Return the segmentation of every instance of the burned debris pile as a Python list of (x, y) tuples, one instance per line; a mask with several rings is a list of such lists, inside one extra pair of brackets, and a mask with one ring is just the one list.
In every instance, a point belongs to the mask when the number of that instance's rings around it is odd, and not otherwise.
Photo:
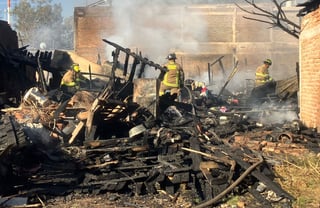
[(1, 80), (0, 87), (0, 105), (2, 109), (6, 105), (18, 106), (21, 101), (21, 93), (30, 88), (34, 86), (35, 82), (37, 84), (36, 75), (40, 70), (34, 70), (40, 66), (39, 69), (43, 66), (50, 70), (50, 63), (52, 56), (52, 52), (44, 52), (38, 51), (35, 53), (30, 53), (26, 48), (29, 46), (25, 46), (20, 48), (14, 49), (2, 47), (0, 46), (0, 62), (1, 60), (0, 69)]
[[(112, 73), (101, 91), (80, 90), (69, 100), (61, 102), (47, 95), (38, 94), (34, 92), (25, 97), (19, 108), (4, 109), (1, 118), (0, 192), (1, 196), (0, 206), (5, 206), (7, 202), (18, 196), (26, 199), (26, 203), (41, 204), (37, 198), (48, 199), (57, 196), (66, 196), (73, 193), (86, 194), (103, 194), (109, 192), (137, 195), (156, 194), (162, 191), (176, 197), (183, 189), (190, 190), (190, 204), (196, 207), (215, 206), (233, 194), (251, 193), (263, 207), (273, 207), (273, 203), (284, 203), (290, 205), (295, 198), (275, 182), (272, 169), (273, 163), (268, 160), (272, 155), (283, 151), (295, 149), (299, 151), (299, 147), (318, 148), (318, 144), (312, 140), (318, 135), (311, 130), (304, 128), (298, 120), (289, 121), (284, 124), (270, 124), (262, 122), (261, 118), (271, 117), (274, 112), (278, 114), (283, 110), (271, 104), (268, 108), (258, 109), (227, 103), (222, 100), (216, 100), (210, 103), (225, 105), (209, 106), (198, 100), (192, 88), (185, 89), (187, 102), (180, 102), (168, 95), (157, 97), (158, 79), (141, 78), (144, 70), (151, 68), (164, 72), (165, 68), (110, 41), (103, 40), (114, 47)], [(122, 68), (123, 77), (115, 77), (115, 71), (119, 69), (119, 59), (121, 53), (126, 58)], [(296, 113), (296, 107), (286, 106), (285, 113)], [(145, 86), (144, 91), (140, 87)]]

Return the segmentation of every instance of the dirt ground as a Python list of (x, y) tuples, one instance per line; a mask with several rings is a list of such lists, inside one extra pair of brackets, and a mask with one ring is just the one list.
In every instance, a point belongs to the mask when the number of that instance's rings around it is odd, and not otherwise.
[[(111, 208), (161, 208), (167, 207), (176, 208), (190, 208), (196, 206), (194, 203), (196, 199), (186, 195), (176, 197), (168, 195), (164, 193), (160, 193), (155, 195), (137, 196), (128, 196), (116, 194), (110, 194), (96, 196), (84, 195), (86, 196), (81, 195), (73, 196), (69, 198), (56, 198), (48, 201), (45, 206), (47, 208)], [(245, 194), (241, 196), (237, 196), (231, 197), (227, 202), (211, 207), (222, 208), (260, 208), (263, 206), (257, 202), (250, 194)], [(283, 203), (275, 206), (276, 207), (284, 207)]]
[[(123, 194), (113, 193), (108, 193), (100, 195), (80, 195), (76, 194), (65, 197), (60, 197), (52, 199), (47, 200), (46, 204), (42, 207), (51, 208), (82, 208), (86, 207), (91, 208), (159, 208), (169, 207), (174, 208), (190, 208), (203, 203), (198, 200), (192, 195), (190, 191), (186, 190), (182, 190), (182, 191), (173, 196), (163, 191), (159, 191), (156, 195), (152, 195), (132, 196)], [(217, 205), (214, 205), (210, 207), (223, 208), (259, 208), (262, 206), (248, 193), (238, 196), (230, 196), (230, 198), (224, 202)], [(284, 207), (282, 201), (276, 207)]]
[(128, 208), (145, 207), (155, 208), (170, 207), (174, 207), (178, 208), (181, 207), (187, 208), (192, 206), (191, 202), (187, 202), (190, 200), (182, 197), (178, 197), (175, 199), (166, 194), (162, 194), (141, 196), (136, 196), (120, 195), (116, 193), (107, 193), (109, 194), (98, 195), (100, 196), (80, 195), (75, 195), (65, 198), (56, 198), (48, 201), (46, 205), (47, 208), (82, 208), (86, 207), (99, 208), (119, 208), (124, 207)]

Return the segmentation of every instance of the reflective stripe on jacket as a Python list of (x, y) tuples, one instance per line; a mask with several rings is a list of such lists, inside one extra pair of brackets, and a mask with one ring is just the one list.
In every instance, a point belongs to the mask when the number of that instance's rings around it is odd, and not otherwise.
[(169, 61), (169, 62), (166, 66), (168, 70), (164, 76), (164, 77), (163, 81), (162, 81), (164, 85), (171, 87), (179, 87), (180, 83), (180, 66), (174, 62), (173, 61)]
[(258, 86), (265, 84), (267, 82), (272, 80), (272, 79), (269, 74), (268, 68), (265, 64), (260, 66), (256, 69), (255, 78), (255, 85)]
[(77, 85), (76, 82), (70, 82), (66, 83), (62, 81), (61, 84), (62, 85), (69, 86), (67, 87), (72, 87)]
[(61, 83), (60, 85), (64, 85), (70, 87), (78, 86), (79, 84), (79, 82), (78, 73), (74, 72), (74, 70), (68, 70), (64, 75), (62, 78)]

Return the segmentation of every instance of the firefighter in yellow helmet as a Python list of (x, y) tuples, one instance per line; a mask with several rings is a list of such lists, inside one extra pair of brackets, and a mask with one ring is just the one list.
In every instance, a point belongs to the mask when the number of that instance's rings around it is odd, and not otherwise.
[(184, 72), (182, 66), (178, 63), (176, 63), (176, 54), (172, 53), (167, 56), (168, 62), (163, 66), (167, 68), (168, 71), (165, 74), (160, 86), (160, 91), (159, 95), (161, 96), (165, 94), (169, 90), (171, 95), (177, 94), (175, 95), (179, 96), (180, 94), (180, 89), (183, 87), (184, 83)]
[(81, 73), (79, 64), (75, 63), (73, 64), (72, 64), (70, 68), (63, 76), (61, 82), (60, 87), (64, 94), (68, 97), (72, 97), (76, 92), (76, 91), (80, 89), (80, 82), (85, 82), (86, 79)]
[(258, 67), (257, 67), (255, 75), (255, 87), (258, 87), (263, 85), (269, 82), (273, 81), (269, 73), (269, 68), (272, 64), (272, 61), (270, 59), (266, 59), (262, 62), (264, 63)]

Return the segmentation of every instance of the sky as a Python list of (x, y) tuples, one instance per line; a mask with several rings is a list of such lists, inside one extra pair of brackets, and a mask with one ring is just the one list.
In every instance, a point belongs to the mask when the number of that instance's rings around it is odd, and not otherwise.
[(62, 14), (63, 17), (68, 17), (73, 15), (74, 6), (75, 7), (84, 6), (89, 5), (96, 2), (99, 2), (99, 0), (52, 0), (53, 3), (61, 3), (63, 9)]
[[(55, 4), (61, 3), (63, 11), (62, 12), (62, 16), (64, 17), (68, 17), (73, 15), (73, 13), (74, 7), (83, 6), (84, 6), (100, 1), (98, 0), (52, 0), (52, 3)], [(7, 20), (7, 10), (8, 6), (7, 4), (7, 0), (0, 0), (0, 20)], [(15, 5), (19, 3), (19, 0), (11, 0), (11, 11)]]
[[(74, 7), (80, 6), (84, 6), (97, 2), (99, 2), (99, 0), (52, 0), (53, 3), (61, 3), (63, 9), (62, 14), (63, 17), (68, 17), (73, 15), (73, 11)], [(0, 0), (0, 20), (7, 20), (7, 0)], [(15, 7), (13, 6), (19, 3), (19, 0), (11, 0), (11, 8)], [(306, 2), (306, 0), (296, 0), (296, 3)], [(234, 0), (237, 1), (241, 1), (239, 0)]]

